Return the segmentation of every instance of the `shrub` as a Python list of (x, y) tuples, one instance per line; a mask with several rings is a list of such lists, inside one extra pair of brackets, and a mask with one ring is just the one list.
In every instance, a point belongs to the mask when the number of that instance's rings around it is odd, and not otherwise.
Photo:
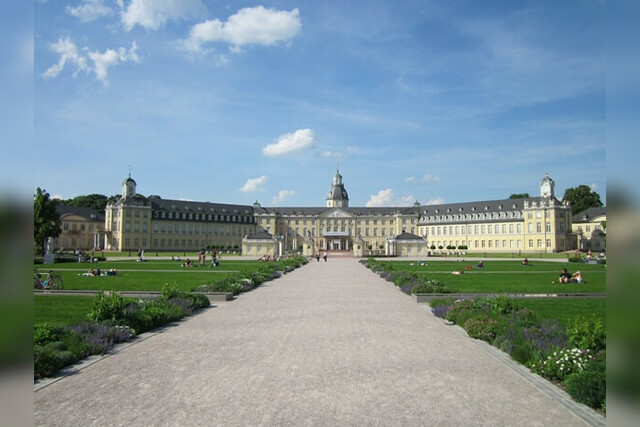
[(89, 315), (89, 319), (95, 322), (110, 321), (117, 322), (117, 320), (124, 317), (124, 310), (130, 301), (124, 299), (119, 292), (112, 293), (111, 296), (107, 296), (102, 292), (98, 292), (94, 298), (92, 309)]
[(570, 375), (583, 370), (596, 355), (591, 350), (583, 350), (576, 348), (566, 349), (557, 350), (544, 357), (537, 357), (530, 362), (530, 369), (534, 372), (548, 379), (561, 382)]
[(562, 324), (558, 320), (552, 319), (544, 319), (538, 325), (523, 328), (523, 335), (531, 344), (535, 352), (542, 354), (550, 352), (553, 348), (566, 348), (568, 341), (566, 331)]
[(599, 360), (591, 363), (583, 370), (572, 374), (568, 376), (564, 383), (569, 394), (577, 401), (593, 408), (597, 409), (604, 406), (606, 394), (606, 366), (604, 360)]
[(452, 291), (442, 283), (434, 280), (427, 280), (426, 282), (418, 284), (412, 288), (411, 293), (415, 294), (418, 293), (449, 293)]
[(501, 295), (493, 299), (492, 306), (492, 311), (493, 313), (502, 315), (512, 313), (518, 308), (515, 302), (505, 296)]
[(47, 323), (39, 323), (34, 325), (34, 345), (44, 345), (50, 342), (59, 340), (63, 333), (63, 329), (59, 327), (55, 327)]
[(463, 312), (464, 313), (469, 312), (473, 313), (474, 309), (474, 302), (471, 300), (456, 300), (451, 306), (446, 315), (446, 319), (454, 322), (460, 324), (457, 320)]
[(498, 321), (486, 314), (480, 314), (480, 315), (467, 319), (464, 324), (464, 329), (466, 330), (470, 337), (483, 340), (491, 343), (495, 338), (498, 325)]
[(567, 329), (568, 333), (568, 340), (570, 345), (585, 350), (589, 349), (595, 351), (599, 351), (606, 348), (606, 329), (602, 320), (599, 316), (593, 314), (590, 316), (579, 316), (571, 320)]
[(34, 378), (38, 379), (39, 378), (51, 376), (57, 372), (63, 367), (74, 363), (78, 360), (73, 353), (64, 350), (60, 350), (58, 346), (52, 345), (47, 345), (43, 346), (36, 346), (34, 349)]

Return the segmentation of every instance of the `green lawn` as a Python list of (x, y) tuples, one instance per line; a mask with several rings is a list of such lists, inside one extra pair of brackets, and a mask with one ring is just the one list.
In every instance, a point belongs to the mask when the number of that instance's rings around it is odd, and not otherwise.
[(77, 324), (87, 319), (87, 316), (91, 310), (93, 301), (93, 297), (87, 296), (69, 296), (49, 295), (45, 296), (39, 295), (34, 295), (34, 324), (44, 322), (60, 325), (72, 325)]
[(518, 299), (518, 304), (533, 311), (543, 318), (549, 318), (556, 319), (565, 324), (568, 324), (569, 320), (578, 316), (589, 316), (594, 313), (601, 318), (606, 325), (606, 298), (539, 298), (537, 299)]
[[(475, 266), (476, 262), (437, 261), (433, 262), (426, 260), (422, 266), (419, 262), (400, 261), (382, 262), (392, 267), (393, 271), (405, 271), (418, 272), (431, 279), (437, 280), (448, 286), (453, 292), (506, 293), (562, 293), (569, 292), (606, 293), (606, 267), (602, 265), (593, 265), (564, 262), (554, 262), (534, 261), (528, 266), (522, 266), (520, 261), (490, 261), (484, 262), (485, 269), (466, 268)], [(571, 272), (581, 270), (585, 283), (581, 284), (558, 284), (559, 271), (563, 268), (567, 268)], [(464, 271), (463, 275), (453, 275), (452, 271)]]
[[(265, 264), (260, 261), (232, 260), (223, 258), (219, 266), (212, 269), (208, 263), (205, 267), (196, 266), (188, 268), (181, 266), (182, 262), (166, 260), (151, 260), (143, 262), (127, 261), (107, 261), (94, 264), (88, 263), (62, 263), (51, 265), (36, 265), (37, 270), (42, 274), (52, 270), (61, 275), (64, 281), (64, 290), (108, 290), (137, 291), (160, 291), (165, 284), (175, 284), (179, 290), (190, 291), (199, 285), (219, 281), (245, 270), (254, 269)], [(115, 268), (119, 273), (115, 276), (107, 276), (95, 277), (83, 276), (88, 270), (99, 268), (103, 272)]]

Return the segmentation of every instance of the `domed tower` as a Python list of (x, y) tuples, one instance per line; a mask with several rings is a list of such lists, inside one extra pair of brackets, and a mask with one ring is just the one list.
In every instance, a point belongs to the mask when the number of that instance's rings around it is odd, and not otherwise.
[(349, 206), (349, 200), (347, 192), (342, 181), (342, 177), (339, 173), (338, 169), (335, 176), (334, 176), (331, 188), (329, 191), (326, 199), (327, 203), (327, 207), (345, 207), (345, 208)]
[(555, 197), (554, 190), (555, 185), (554, 181), (550, 178), (548, 173), (547, 172), (545, 178), (543, 178), (540, 184), (540, 197), (547, 198), (553, 198)]
[(122, 197), (125, 198), (132, 197), (136, 195), (136, 182), (132, 179), (130, 175), (129, 175), (127, 179), (123, 182), (122, 187)]

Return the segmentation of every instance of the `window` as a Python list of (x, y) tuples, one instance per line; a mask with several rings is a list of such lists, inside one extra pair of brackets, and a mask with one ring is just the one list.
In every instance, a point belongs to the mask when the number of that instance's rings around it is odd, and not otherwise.
[(64, 222), (63, 225), (63, 230), (68, 231), (69, 229), (69, 224), (66, 222)]
[(506, 234), (507, 231), (506, 224), (502, 224), (501, 229), (502, 234)]
[(546, 247), (551, 247), (551, 239), (546, 239)]
[(586, 225), (586, 232), (590, 232), (591, 230), (591, 229), (590, 225)]
[(536, 217), (539, 218), (541, 218), (541, 211), (537, 211), (536, 213)]
[(528, 223), (528, 231), (529, 233), (533, 233), (533, 223)]
[(485, 225), (482, 225), (481, 228), (481, 234), (485, 234), (486, 230), (485, 232)]
[(148, 224), (145, 220), (142, 224), (143, 231), (145, 234), (148, 230)]
[(516, 223), (516, 232), (519, 234), (523, 233), (522, 232), (522, 224), (518, 223), (517, 225)]
[(537, 239), (536, 242), (537, 247), (540, 248), (542, 247), (542, 241), (541, 239)]
[[(546, 224), (545, 228), (547, 232), (551, 232), (551, 224), (550, 222), (546, 222)], [(588, 229), (587, 231), (589, 231)]]
[(513, 224), (509, 224), (509, 233), (512, 234), (513, 234)]
[(541, 233), (542, 231), (541, 224), (542, 223), (538, 222), (536, 224), (536, 231), (537, 233)]

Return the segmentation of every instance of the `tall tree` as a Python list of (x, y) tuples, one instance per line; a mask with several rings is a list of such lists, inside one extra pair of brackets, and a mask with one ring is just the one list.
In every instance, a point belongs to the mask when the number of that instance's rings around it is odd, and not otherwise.
[(574, 215), (592, 207), (601, 207), (603, 204), (598, 193), (592, 191), (590, 187), (586, 185), (580, 185), (577, 187), (565, 189), (563, 200), (571, 202), (572, 212)]
[(90, 208), (95, 210), (99, 212), (104, 212), (108, 200), (107, 196), (100, 194), (90, 194), (88, 195), (82, 195), (74, 197), (74, 198), (61, 201), (60, 203), (66, 206), (81, 207)]
[(60, 216), (56, 209), (57, 201), (53, 200), (45, 190), (38, 187), (34, 196), (34, 209), (33, 213), (34, 219), (34, 250), (37, 253), (44, 253), (45, 241), (48, 237), (57, 238), (61, 233), (61, 221)]
[(529, 193), (514, 193), (509, 196), (509, 199), (529, 198), (530, 197)]

